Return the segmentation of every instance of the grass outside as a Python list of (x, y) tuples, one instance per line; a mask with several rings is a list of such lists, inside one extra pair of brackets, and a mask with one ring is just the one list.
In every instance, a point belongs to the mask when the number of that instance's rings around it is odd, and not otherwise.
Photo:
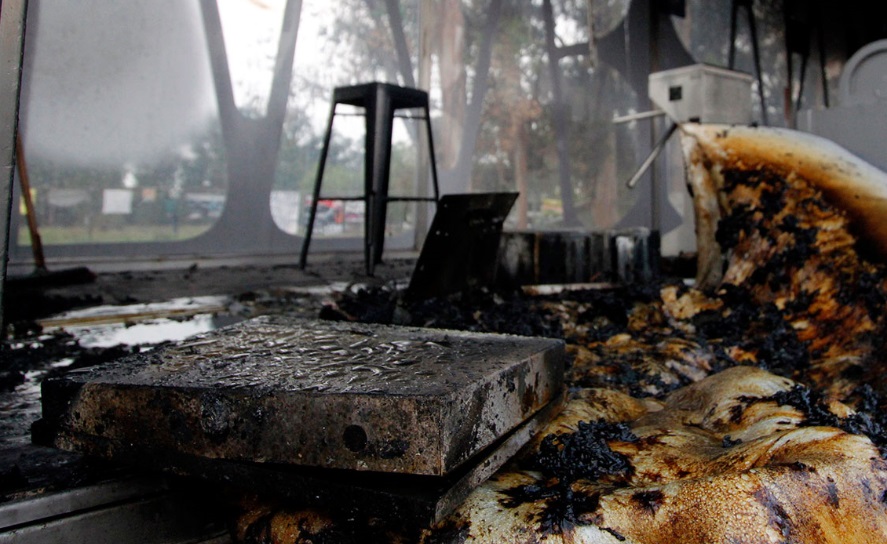
[[(175, 231), (171, 225), (156, 225), (122, 226), (111, 228), (97, 228), (89, 229), (85, 227), (40, 227), (40, 234), (41, 240), (44, 245), (65, 245), (91, 243), (119, 243), (179, 241), (193, 238), (207, 231), (211, 225), (189, 225), (179, 226)], [(18, 238), (18, 244), (24, 246), (30, 246), (30, 235), (26, 226), (19, 227)]]
[[(51, 226), (40, 226), (41, 240), (44, 246), (59, 245), (116, 243), (170, 242), (187, 240), (198, 236), (209, 230), (212, 224), (188, 224), (179, 226), (175, 231), (171, 225), (121, 225), (97, 227), (91, 229), (84, 226), (65, 227)], [(347, 222), (343, 224), (316, 225), (313, 236), (320, 238), (361, 237), (363, 233), (363, 222)], [(392, 225), (390, 221), (386, 234), (392, 236), (414, 229), (412, 224), (405, 222)], [(21, 225), (18, 230), (17, 242), (19, 246), (30, 246), (30, 235), (26, 225)], [(297, 235), (304, 235), (304, 230), (300, 228)]]

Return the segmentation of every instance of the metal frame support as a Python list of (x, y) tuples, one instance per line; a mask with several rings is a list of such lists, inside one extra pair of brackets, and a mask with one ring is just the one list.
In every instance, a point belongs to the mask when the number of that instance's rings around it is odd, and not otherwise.
[(0, 337), (5, 336), (5, 326), (3, 311), (3, 297), (6, 280), (10, 238), (10, 220), (12, 215), (13, 192), (15, 169), (15, 143), (17, 131), (27, 7), (27, 0), (1, 0), (0, 5), (0, 226), (2, 238), (0, 245), (0, 324), (4, 325), (0, 333)]

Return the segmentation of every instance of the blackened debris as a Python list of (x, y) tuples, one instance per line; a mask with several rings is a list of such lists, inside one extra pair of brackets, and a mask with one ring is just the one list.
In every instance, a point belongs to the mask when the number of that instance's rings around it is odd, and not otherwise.
[(852, 380), (857, 382), (863, 378), (865, 374), (865, 369), (863, 366), (856, 364), (851, 364), (841, 371), (841, 377), (845, 379)]
[(467, 522), (462, 522), (449, 518), (439, 527), (437, 527), (423, 540), (428, 544), (461, 544), (466, 541), (470, 533), (470, 524)]
[(790, 542), (794, 539), (788, 538), (794, 530), (794, 523), (789, 514), (778, 500), (768, 488), (763, 487), (754, 493), (754, 497), (761, 505), (765, 507), (769, 514), (769, 521), (770, 525), (777, 529), (786, 540)]
[(607, 527), (602, 527), (601, 530), (602, 530), (609, 533), (617, 539), (618, 541), (623, 542), (626, 540), (626, 537), (621, 534), (615, 530), (611, 528)]
[(481, 289), (440, 297), (421, 300), (409, 300), (400, 292), (384, 287), (373, 287), (341, 294), (337, 299), (335, 308), (327, 307), (320, 316), (323, 318), (375, 323), (405, 325), (534, 336), (559, 338), (563, 337), (561, 323), (535, 304), (536, 300), (518, 291), (496, 292)]
[(864, 434), (869, 437), (878, 448), (882, 457), (887, 458), (887, 412), (884, 408), (887, 404), (882, 397), (868, 384), (863, 384), (855, 389), (848, 398), (855, 403), (855, 413), (848, 419), (854, 428), (860, 429), (854, 434)]
[(499, 500), (501, 504), (509, 508), (513, 508), (525, 503), (532, 502), (542, 499), (546, 499), (559, 496), (562, 492), (556, 487), (549, 487), (544, 485), (530, 484), (505, 490), (502, 492), (507, 498)]
[(735, 206), (730, 212), (719, 220), (717, 227), (715, 238), (722, 249), (727, 250), (734, 248), (738, 243), (740, 238), (748, 236), (755, 225), (758, 221), (755, 215), (756, 211), (749, 205), (745, 204)]
[(251, 523), (245, 530), (242, 539), (244, 543), (262, 543), (271, 542), (271, 525), (273, 514), (270, 512), (259, 517)]
[(759, 184), (758, 201), (754, 203), (735, 203), (729, 213), (719, 221), (716, 239), (724, 250), (732, 249), (754, 230), (762, 238), (775, 246), (780, 235), (784, 233), (791, 235), (794, 240), (764, 262), (759, 263), (749, 279), (752, 284), (767, 285), (775, 291), (788, 284), (792, 270), (806, 263), (810, 256), (817, 254), (819, 250), (816, 244), (818, 229), (803, 227), (797, 216), (790, 214), (784, 216), (778, 224), (774, 220), (785, 208), (788, 197), (789, 188), (780, 176), (768, 171), (741, 172), (732, 170), (724, 174), (728, 191), (740, 185), (748, 185), (754, 187)]
[(848, 305), (854, 304), (861, 300), (870, 316), (875, 319), (883, 315), (885, 307), (887, 307), (887, 294), (884, 289), (884, 284), (887, 279), (887, 274), (881, 269), (865, 270), (853, 277), (843, 277), (838, 295), (838, 301), (843, 304)]
[(878, 398), (870, 387), (866, 386), (856, 389), (862, 396), (856, 407), (856, 412), (845, 418), (841, 418), (828, 410), (825, 398), (821, 392), (801, 385), (796, 385), (790, 389), (779, 392), (771, 396), (752, 400), (753, 401), (774, 401), (781, 405), (791, 406), (799, 410), (804, 416), (801, 426), (825, 426), (836, 427), (850, 434), (867, 436), (878, 448), (883, 458), (887, 456), (887, 420), (879, 406)]
[(540, 531), (544, 534), (561, 534), (575, 526), (582, 524), (583, 516), (594, 512), (599, 506), (600, 492), (585, 494), (576, 492), (569, 486), (556, 481), (553, 485), (538, 485), (532, 484), (502, 491), (507, 498), (499, 500), (503, 506), (511, 508), (527, 503), (545, 500), (545, 506), (538, 515), (537, 519)]
[[(35, 337), (13, 338), (12, 341), (0, 343), (0, 391), (9, 391), (26, 381), (25, 372), (37, 371), (39, 380), (72, 370), (105, 363), (138, 351), (136, 347), (120, 345), (109, 347), (84, 347), (69, 333), (62, 331), (56, 331)], [(69, 364), (58, 368), (53, 367), (52, 363), (68, 359)]]
[(802, 413), (804, 417), (803, 426), (824, 426), (841, 427), (841, 419), (827, 409), (823, 395), (819, 392), (802, 385), (795, 385), (790, 390), (780, 391), (769, 397), (762, 398), (763, 401), (775, 401), (778, 405), (794, 407)]
[(0, 392), (10, 391), (25, 381), (25, 375), (20, 370), (14, 369), (12, 370), (0, 370)]
[(819, 293), (818, 289), (812, 292), (803, 290), (793, 298), (789, 300), (785, 303), (785, 311), (789, 314), (798, 314), (808, 312), (811, 306), (814, 302)]
[[(581, 379), (577, 384), (588, 387), (610, 386), (617, 385), (636, 398), (659, 397), (691, 383), (691, 379), (687, 376), (670, 370), (666, 365), (669, 355), (652, 350), (638, 350), (620, 354), (608, 354), (608, 360), (607, 364), (612, 366), (614, 371), (604, 383), (596, 383)], [(647, 339), (650, 345), (655, 345), (655, 339)], [(654, 362), (659, 364), (644, 364), (648, 362)]]
[(793, 235), (794, 243), (788, 251), (787, 255), (792, 256), (798, 260), (791, 264), (795, 264), (803, 262), (808, 258), (819, 253), (819, 249), (816, 243), (819, 229), (814, 227), (801, 227), (798, 218), (793, 215), (786, 215), (783, 219), (778, 228), (782, 231)]
[(869, 413), (874, 413), (878, 411), (880, 399), (870, 384), (863, 384), (854, 389), (850, 397), (856, 401), (855, 407), (857, 411), (863, 411)]
[(724, 173), (724, 189), (728, 194), (740, 186), (746, 186), (759, 190), (758, 204), (754, 207), (763, 213), (763, 217), (768, 218), (773, 217), (785, 208), (787, 186), (783, 176), (779, 173), (766, 169), (751, 170), (747, 169), (726, 169)]
[[(387, 287), (372, 287), (346, 291), (337, 302), (338, 309), (341, 313), (341, 319), (350, 319), (362, 322), (391, 324), (397, 302), (398, 292)], [(325, 307), (325, 311), (330, 312), (333, 308)], [(322, 315), (321, 317), (329, 319), (331, 315)]]
[(655, 281), (649, 284), (623, 287), (612, 289), (597, 289), (577, 290), (559, 295), (550, 295), (539, 299), (554, 302), (567, 298), (571, 301), (586, 305), (587, 309), (579, 313), (577, 317), (577, 323), (587, 327), (586, 342), (598, 342), (603, 341), (615, 335), (627, 332), (630, 314), (637, 304), (646, 304), (660, 300), (659, 291), (663, 286)]
[(646, 490), (637, 492), (632, 495), (631, 499), (640, 506), (642, 510), (654, 516), (662, 504), (664, 497), (662, 490), (655, 489), (653, 490)]
[(379, 456), (383, 459), (390, 459), (402, 457), (405, 455), (409, 448), (409, 442), (401, 439), (397, 439), (383, 443), (379, 451)]
[(828, 496), (828, 502), (831, 507), (837, 508), (840, 506), (840, 502), (838, 492), (838, 488), (834, 482), (829, 482), (826, 487), (826, 491)]
[(729, 435), (725, 435), (722, 440), (722, 448), (729, 448), (737, 445), (743, 442), (741, 439), (732, 439)]
[(725, 284), (716, 295), (724, 302), (724, 310), (711, 310), (703, 311), (694, 316), (691, 321), (697, 332), (702, 338), (710, 340), (717, 339), (725, 339), (733, 341), (741, 339), (761, 315), (761, 311), (757, 304), (754, 304), (752, 295), (746, 287), (730, 284)]
[(691, 321), (701, 338), (715, 344), (739, 346), (745, 350), (755, 354), (759, 366), (776, 374), (788, 377), (794, 377), (809, 368), (811, 355), (807, 343), (799, 339), (797, 332), (791, 325), (788, 317), (793, 308), (779, 309), (775, 304), (769, 303), (762, 304), (756, 303), (750, 291), (744, 286), (725, 284), (717, 294), (724, 303), (723, 310), (710, 310), (701, 312), (693, 317)]
[[(416, 531), (397, 526), (395, 522), (389, 523), (378, 518), (371, 518), (360, 515), (337, 514), (328, 516), (309, 510), (308, 515), (318, 515), (318, 520), (299, 519), (306, 511), (296, 505), (273, 505), (268, 514), (258, 517), (247, 525), (239, 542), (246, 544), (263, 544), (279, 541), (271, 537), (276, 519), (295, 521), (299, 531), (295, 542), (309, 544), (386, 544), (399, 541), (418, 541)], [(453, 539), (445, 542), (464, 542), (464, 540)], [(447, 536), (459, 536), (457, 532)], [(433, 539), (429, 542), (443, 542)]]
[(531, 467), (563, 482), (572, 482), (582, 478), (597, 481), (601, 476), (624, 474), (631, 468), (625, 456), (611, 450), (607, 443), (612, 441), (635, 442), (637, 438), (627, 425), (600, 420), (596, 422), (580, 422), (575, 433), (562, 433), (549, 435), (543, 439), (538, 452), (531, 460)]
[(816, 468), (799, 461), (794, 462), (787, 465), (790, 469), (796, 472), (803, 472), (816, 473)]
[(631, 307), (630, 303), (617, 292), (608, 290), (597, 293), (585, 292), (576, 297), (581, 302), (589, 303), (589, 308), (578, 316), (580, 322), (592, 322), (596, 320), (604, 320), (613, 334), (623, 332), (629, 323), (628, 312)]
[[(764, 317), (754, 332), (756, 337), (753, 341), (745, 342), (743, 347), (750, 350), (757, 350), (759, 366), (764, 369), (783, 376), (792, 377), (810, 367), (810, 354), (807, 343), (800, 340), (795, 329), (791, 327), (774, 305), (766, 305), (762, 307)], [(767, 325), (772, 327), (767, 335)]]
[[(790, 282), (792, 271), (803, 266), (809, 259), (820, 251), (815, 244), (818, 230), (813, 228), (803, 229), (794, 226), (790, 231), (794, 237), (794, 241), (775, 254), (752, 274), (751, 281), (760, 284), (766, 284), (775, 291), (787, 286)], [(779, 233), (775, 230), (773, 236)]]
[(543, 473), (547, 479), (545, 485), (534, 485), (521, 486), (504, 492), (508, 498), (502, 501), (503, 506), (512, 507), (525, 503), (546, 499), (545, 507), (538, 517), (540, 528), (544, 533), (559, 534), (573, 526), (581, 524), (582, 515), (590, 513), (597, 509), (600, 497), (596, 492), (586, 495), (576, 492), (571, 485), (578, 480), (583, 479), (595, 481), (606, 475), (616, 476), (628, 474), (632, 469), (625, 456), (612, 450), (607, 443), (615, 441), (634, 442), (638, 440), (627, 425), (600, 420), (595, 422), (580, 422), (576, 432), (552, 434), (544, 438), (537, 453), (529, 459), (528, 467)]
[(771, 172), (761, 172), (766, 179), (767, 187), (760, 194), (760, 207), (765, 217), (773, 217), (785, 209), (786, 205), (786, 185), (783, 179)]

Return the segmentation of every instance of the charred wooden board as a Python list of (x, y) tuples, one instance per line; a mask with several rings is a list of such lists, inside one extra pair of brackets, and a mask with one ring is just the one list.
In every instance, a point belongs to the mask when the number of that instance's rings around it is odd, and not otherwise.
[(558, 395), (563, 377), (563, 345), (560, 341), (499, 335), (265, 317), (196, 337), (157, 351), (130, 356), (108, 365), (74, 372), (43, 382), (43, 418), (35, 427), (35, 441), (65, 449), (113, 458), (175, 454), (239, 461), (438, 476), (449, 473), (520, 425)]

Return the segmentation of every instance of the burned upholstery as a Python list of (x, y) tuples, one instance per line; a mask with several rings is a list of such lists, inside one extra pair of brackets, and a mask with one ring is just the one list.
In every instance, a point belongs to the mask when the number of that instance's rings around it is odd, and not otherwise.
[[(734, 367), (668, 395), (662, 404), (639, 402), (613, 390), (587, 390), (569, 404), (561, 419), (552, 423), (551, 433), (514, 469), (501, 472), (473, 494), (448, 521), (426, 535), (425, 542), (434, 542), (438, 533), (452, 534), (458, 527), (466, 542), (581, 542), (586, 543), (649, 542), (767, 542), (882, 542), (887, 536), (887, 507), (882, 500), (887, 489), (887, 466), (869, 439), (834, 427), (811, 426), (811, 418), (788, 399), (800, 385), (753, 367)], [(846, 417), (853, 415), (847, 407), (835, 404), (832, 408)]]
[[(885, 177), (825, 142), (767, 129), (687, 126), (682, 137), (696, 206), (700, 251), (697, 288), (666, 286), (657, 297), (636, 302), (619, 333), (602, 337), (577, 313), (572, 314), (575, 362), (569, 374), (574, 384), (622, 389), (623, 393), (595, 389), (578, 396), (541, 446), (554, 446), (561, 457), (612, 456), (611, 470), (589, 475), (564, 470), (537, 448), (511, 472), (502, 472), (468, 500), (449, 525), (469, 527), (467, 541), (562, 542), (883, 542), (887, 537), (887, 522), (882, 422), (885, 271), (865, 257), (885, 254), (883, 226), (873, 219), (884, 210)], [(584, 426), (570, 415), (582, 411), (585, 422), (619, 422), (625, 434), (614, 436), (599, 432), (607, 447), (573, 453)], [(622, 393), (663, 398), (662, 407), (646, 401), (643, 414), (611, 407), (630, 405)], [(856, 412), (840, 400), (869, 412)]]

